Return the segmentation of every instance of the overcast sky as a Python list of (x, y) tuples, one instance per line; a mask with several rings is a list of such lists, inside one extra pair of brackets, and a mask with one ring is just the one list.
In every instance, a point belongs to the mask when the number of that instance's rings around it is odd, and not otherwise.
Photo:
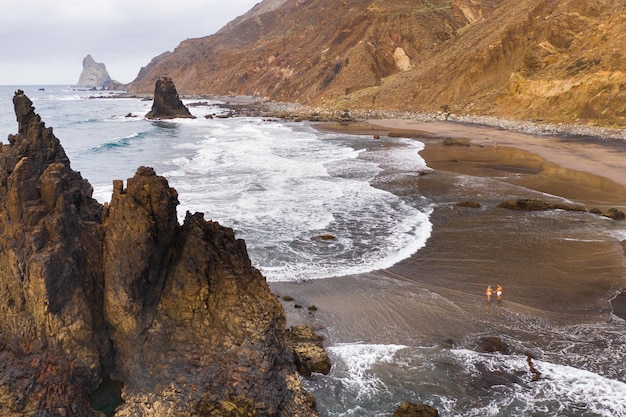
[(0, 85), (76, 84), (82, 70), (82, 60), (89, 53), (96, 62), (105, 64), (112, 79), (125, 83), (132, 81), (141, 67), (146, 65), (154, 57), (166, 51), (171, 51), (184, 39), (212, 35), (231, 20), (245, 13), (262, 0), (177, 0), (171, 1), (134, 0), (2, 0), (0, 15)]

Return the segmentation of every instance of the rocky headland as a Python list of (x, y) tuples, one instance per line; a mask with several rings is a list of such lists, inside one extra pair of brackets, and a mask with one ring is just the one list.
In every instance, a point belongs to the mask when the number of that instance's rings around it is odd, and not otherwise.
[[(92, 186), (70, 167), (70, 162), (51, 128), (46, 127), (22, 91), (16, 91), (14, 101), (19, 133), (9, 136), (9, 144), (0, 147), (0, 406), (3, 416), (134, 416), (317, 416), (314, 398), (301, 388), (291, 351), (287, 345), (284, 310), (259, 271), (250, 264), (244, 241), (236, 239), (232, 230), (203, 218), (202, 214), (188, 214), (181, 226), (176, 219), (177, 193), (152, 168), (142, 167), (125, 183), (116, 180), (110, 204), (103, 206), (92, 198)], [(95, 406), (95, 396), (116, 386), (120, 403)]]

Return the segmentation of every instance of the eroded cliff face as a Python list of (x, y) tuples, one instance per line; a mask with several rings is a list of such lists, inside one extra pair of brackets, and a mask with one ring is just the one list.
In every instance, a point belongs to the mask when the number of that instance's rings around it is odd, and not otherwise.
[(9, 137), (10, 144), (0, 147), (0, 406), (4, 416), (99, 416), (87, 400), (104, 378), (123, 380), (123, 402), (114, 416), (316, 416), (314, 397), (302, 390), (285, 339), (285, 317), (281, 305), (269, 289), (262, 275), (250, 263), (244, 242), (235, 238), (232, 230), (203, 219), (202, 214), (187, 214), (184, 224), (179, 226), (176, 215), (177, 193), (150, 168), (141, 167), (126, 185), (116, 180), (111, 203), (104, 207), (92, 198), (91, 185), (72, 169), (68, 159), (50, 127), (46, 128), (27, 97), (19, 90), (14, 98), (20, 133)]
[(620, 0), (602, 0), (591, 2), (583, 0), (421, 0), (410, 2), (395, 0), (357, 0), (338, 3), (331, 0), (267, 1), (211, 36), (183, 41), (173, 52), (161, 55), (141, 70), (130, 90), (149, 93), (159, 75), (171, 76), (181, 93), (243, 94), (335, 108), (439, 111), (444, 104), (454, 112), (466, 114), (484, 114), (569, 123), (577, 122), (626, 127), (626, 3)]

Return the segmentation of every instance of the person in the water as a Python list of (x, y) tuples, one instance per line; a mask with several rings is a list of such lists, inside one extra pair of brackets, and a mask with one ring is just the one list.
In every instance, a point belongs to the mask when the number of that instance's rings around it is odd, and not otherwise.
[(489, 284), (486, 290), (486, 293), (488, 302), (492, 301), (491, 300), (491, 296), (493, 292), (493, 290), (491, 286)]
[(502, 301), (502, 295), (503, 289), (501, 285), (499, 283), (496, 289), (497, 300), (500, 301)]

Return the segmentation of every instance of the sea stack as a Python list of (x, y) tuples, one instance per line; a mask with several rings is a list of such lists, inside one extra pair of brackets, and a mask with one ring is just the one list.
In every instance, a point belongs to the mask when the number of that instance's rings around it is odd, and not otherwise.
[(151, 111), (147, 113), (145, 117), (148, 119), (162, 119), (185, 118), (196, 118), (189, 111), (187, 107), (181, 101), (177, 92), (175, 85), (170, 77), (161, 77), (156, 80), (153, 105)]
[(83, 69), (76, 87), (92, 89), (108, 89), (112, 82), (113, 82), (106, 69), (105, 64), (96, 62), (89, 54), (83, 60)]
[[(110, 205), (103, 206), (92, 198), (92, 186), (70, 167), (70, 162), (56, 137), (35, 112), (31, 101), (19, 89), (13, 99), (19, 127), (18, 133), (9, 137), (9, 145), (0, 146), (0, 381), (0, 408), (5, 416), (103, 416), (103, 412), (116, 417), (142, 416), (161, 417), (176, 415), (318, 417), (314, 398), (302, 388), (286, 341), (285, 313), (260, 272), (252, 266), (243, 240), (236, 239), (232, 230), (204, 219), (202, 214), (188, 214), (182, 226), (176, 218), (177, 192), (150, 167), (141, 167), (126, 183), (115, 181)], [(118, 387), (119, 403), (103, 405), (94, 400), (103, 385)]]

